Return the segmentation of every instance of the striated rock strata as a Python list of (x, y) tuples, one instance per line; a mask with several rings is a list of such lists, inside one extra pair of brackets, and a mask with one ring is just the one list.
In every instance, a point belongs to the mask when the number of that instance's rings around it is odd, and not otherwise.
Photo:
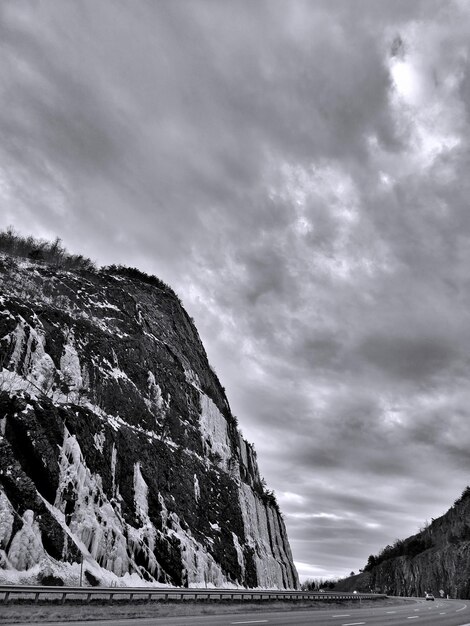
[(241, 436), (224, 392), (208, 361), (196, 328), (172, 290), (155, 278), (132, 270), (114, 267), (99, 271), (70, 271), (4, 256), (0, 260), (0, 578), (8, 579), (8, 572), (27, 570), (39, 564), (54, 572), (54, 566), (83, 562), (95, 578), (124, 577), (176, 585), (296, 588), (298, 583), (284, 524), (273, 495), (262, 486), (254, 450)]

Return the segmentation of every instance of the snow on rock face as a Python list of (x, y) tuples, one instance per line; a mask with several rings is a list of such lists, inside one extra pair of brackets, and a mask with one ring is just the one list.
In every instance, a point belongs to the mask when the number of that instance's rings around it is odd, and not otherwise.
[(148, 488), (146, 483), (142, 476), (139, 461), (134, 466), (134, 500), (136, 508), (136, 511), (141, 518), (148, 518)]
[(241, 575), (242, 579), (244, 578), (245, 574), (245, 560), (242, 546), (240, 544), (238, 537), (235, 533), (232, 532), (232, 537), (235, 549), (237, 554), (237, 558), (241, 571)]
[(206, 394), (201, 392), (200, 397), (201, 406), (200, 427), (206, 454), (215, 453), (220, 456), (220, 462), (222, 467), (227, 471), (229, 462), (232, 457), (232, 451), (228, 434), (227, 421), (215, 404)]
[(80, 361), (75, 345), (73, 331), (68, 331), (66, 338), (66, 342), (63, 347), (63, 353), (60, 360), (60, 368), (65, 383), (71, 392), (78, 392), (82, 388), (83, 382)]
[[(142, 581), (203, 586), (296, 587), (297, 580), (282, 519), (262, 487), (254, 448), (239, 435), (225, 393), (210, 365), (194, 325), (171, 290), (156, 279), (143, 276), (137, 271), (72, 272), (29, 263), (16, 265), (14, 279), (2, 282), (0, 321), (0, 401), (5, 409), (0, 417), (0, 570), (29, 566), (23, 547), (27, 544), (36, 562), (51, 558), (79, 572), (80, 552), (87, 566), (104, 580)], [(13, 545), (14, 567), (7, 555)], [(19, 523), (26, 508), (30, 513)]]
[(34, 519), (34, 512), (27, 509), (23, 515), (23, 527), (15, 535), (12, 540), (8, 552), (8, 556), (11, 566), (19, 570), (26, 570), (32, 567), (42, 559), (45, 553), (38, 523)]
[(31, 371), (31, 378), (34, 382), (36, 387), (47, 394), (52, 387), (56, 370), (52, 359), (49, 355), (44, 353), (41, 357), (37, 359)]
[(96, 433), (93, 435), (94, 443), (95, 446), (98, 451), (102, 453), (103, 452), (103, 448), (105, 441), (105, 436), (104, 432), (99, 432), (101, 433)]
[(119, 576), (130, 570), (130, 566), (126, 542), (124, 535), (124, 525), (121, 517), (104, 496), (100, 477), (92, 474), (85, 465), (79, 444), (74, 436), (65, 429), (64, 441), (61, 453), (60, 464), (60, 477), (54, 507), (64, 515), (64, 519), (71, 532), (82, 544), (93, 559)]
[[(10, 364), (14, 369), (18, 368), (25, 343), (27, 339), (25, 329), (26, 323), (24, 319), (20, 317), (20, 321), (17, 325), (15, 329), (10, 335), (10, 339), (13, 344), (13, 350), (12, 354), (10, 358)], [(30, 345), (28, 351), (30, 355), (31, 348)]]
[(199, 501), (200, 497), (200, 488), (199, 481), (196, 474), (194, 474), (194, 495), (196, 502)]
[(11, 537), (13, 526), (14, 517), (13, 513), (13, 509), (9, 501), (4, 492), (0, 489), (0, 550), (4, 550), (9, 543)]
[(134, 466), (134, 501), (137, 515), (142, 522), (142, 526), (136, 529), (128, 524), (128, 539), (133, 554), (139, 553), (145, 545), (148, 552), (147, 556), (148, 562), (147, 566), (148, 570), (156, 579), (160, 579), (160, 566), (155, 556), (156, 540), (157, 534), (156, 529), (148, 514), (148, 487), (141, 473), (140, 463), (138, 461)]
[[(32, 394), (36, 392), (47, 392), (52, 386), (56, 370), (52, 358), (45, 352), (45, 331), (41, 324), (36, 327), (31, 326), (21, 317), (15, 329), (10, 335), (10, 340), (13, 345), (13, 351), (11, 355), (9, 365), (12, 370), (17, 372), (26, 380)], [(26, 386), (20, 381), (19, 388), (23, 388)]]
[(137, 528), (125, 522), (117, 505), (110, 502), (103, 491), (101, 477), (91, 473), (84, 461), (80, 447), (75, 437), (65, 429), (65, 434), (60, 463), (60, 478), (54, 507), (50, 509), (53, 514), (54, 509), (62, 515), (56, 516), (60, 522), (64, 522), (82, 547), (83, 551), (100, 566), (119, 576), (141, 570), (135, 559), (138, 553), (145, 553), (147, 572), (158, 579), (160, 575), (160, 567), (154, 554), (155, 548), (156, 530), (148, 515), (147, 486), (142, 476), (139, 462), (134, 467), (134, 481), (136, 513), (144, 524)]
[(181, 553), (184, 570), (184, 581), (187, 587), (225, 587), (229, 581), (219, 565), (208, 551), (199, 543), (195, 539), (190, 531), (182, 528), (179, 517), (173, 512), (169, 517), (169, 533), (179, 541), (181, 548)]
[(159, 492), (158, 496), (158, 500), (161, 507), (161, 518), (162, 526), (165, 527), (167, 526), (168, 515), (168, 511), (163, 497)]
[(111, 459), (111, 465), (112, 487), (112, 492), (113, 498), (116, 494), (116, 472), (117, 452), (116, 447), (114, 443), (112, 444)]
[[(75, 346), (73, 332), (66, 329), (66, 340), (63, 346), (63, 352), (60, 359), (60, 366), (58, 371), (50, 354), (46, 352), (46, 333), (41, 321), (36, 319), (36, 325), (29, 324), (20, 316), (17, 326), (9, 335), (12, 351), (9, 362), (10, 386), (17, 390), (25, 390), (35, 397), (42, 393), (48, 395), (54, 392), (58, 401), (68, 401), (76, 398), (78, 392), (84, 385), (78, 352)], [(59, 392), (57, 387), (60, 378), (67, 391), (65, 395)], [(15, 372), (17, 376), (11, 376)], [(84, 372), (86, 378), (88, 373)]]
[(200, 380), (198, 376), (189, 366), (185, 365), (184, 368), (184, 372), (186, 380), (189, 384), (193, 385), (196, 389), (200, 390), (201, 386)]
[(148, 381), (148, 390), (149, 396), (152, 402), (154, 402), (158, 410), (162, 409), (164, 404), (161, 389), (159, 385), (156, 382), (154, 374), (149, 370), (147, 379)]

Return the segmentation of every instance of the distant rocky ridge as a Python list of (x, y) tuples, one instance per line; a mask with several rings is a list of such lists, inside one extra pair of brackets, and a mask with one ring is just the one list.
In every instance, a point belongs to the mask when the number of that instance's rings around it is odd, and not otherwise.
[(209, 364), (196, 328), (172, 290), (154, 277), (123, 267), (64, 269), (39, 260), (21, 259), (2, 253), (0, 265), (0, 580), (14, 580), (20, 571), (77, 578), (82, 558), (88, 575), (105, 584), (142, 581), (176, 585), (293, 588), (299, 587), (283, 520), (272, 492), (266, 490), (259, 474), (255, 451), (241, 436), (223, 389)]
[(417, 534), (386, 547), (377, 556), (371, 555), (362, 573), (344, 580), (337, 584), (337, 589), (365, 591), (377, 591), (391, 595), (408, 596), (423, 596), (427, 592), (438, 596), (466, 599), (470, 598), (470, 488), (466, 487), (461, 496), (445, 514), (429, 523)]

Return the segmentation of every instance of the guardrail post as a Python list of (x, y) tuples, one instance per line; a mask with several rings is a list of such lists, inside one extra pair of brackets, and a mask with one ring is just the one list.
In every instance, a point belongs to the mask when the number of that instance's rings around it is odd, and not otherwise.
[(5, 594), (4, 598), (4, 602), (6, 605), (9, 601), (10, 591), (6, 591)]
[(39, 597), (39, 592), (36, 592), (35, 595), (35, 599), (34, 601), (37, 605)]
[(66, 597), (67, 593), (68, 592), (64, 592), (62, 593), (61, 604), (64, 604), (65, 602)]

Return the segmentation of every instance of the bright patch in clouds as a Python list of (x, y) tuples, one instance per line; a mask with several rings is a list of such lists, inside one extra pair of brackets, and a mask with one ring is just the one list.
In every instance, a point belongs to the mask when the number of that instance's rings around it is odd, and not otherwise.
[(305, 500), (304, 497), (298, 494), (289, 492), (284, 492), (279, 494), (278, 495), (280, 500), (282, 499), (283, 502), (290, 502), (298, 504), (303, 504), (304, 500)]
[(346, 518), (332, 513), (323, 513), (325, 512), (317, 513), (310, 513), (302, 512), (300, 513), (291, 513), (290, 515), (295, 518), (302, 519), (318, 519), (341, 520)]
[(391, 73), (396, 91), (405, 102), (416, 105), (418, 102), (420, 94), (419, 83), (419, 76), (408, 62), (396, 61), (391, 63)]

